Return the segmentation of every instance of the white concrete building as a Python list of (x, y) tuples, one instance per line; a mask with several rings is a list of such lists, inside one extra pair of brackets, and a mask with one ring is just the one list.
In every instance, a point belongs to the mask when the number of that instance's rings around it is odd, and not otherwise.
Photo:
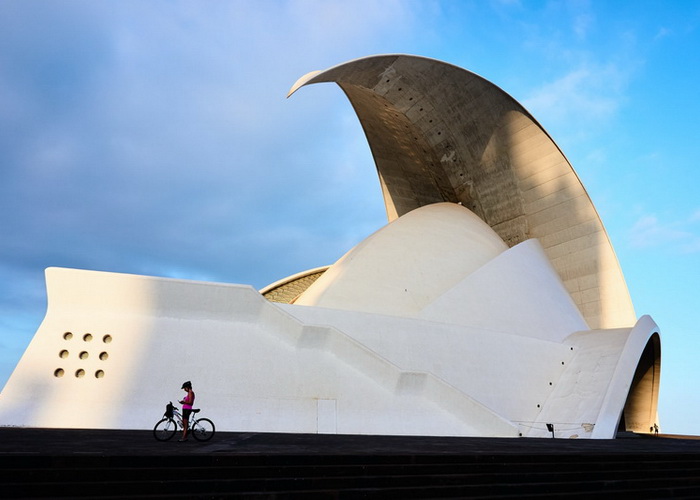
[(618, 430), (646, 432), (656, 423), (660, 367), (660, 331), (649, 315), (637, 320), (616, 256), (594, 207), (568, 161), (535, 119), (505, 92), (475, 74), (441, 62), (413, 56), (393, 55), (360, 59), (304, 76), (291, 90), (316, 82), (336, 82), (351, 100), (371, 145), (390, 223), (352, 249), (336, 263), (282, 279), (259, 292), (250, 287), (53, 268), (47, 270), (48, 308), (46, 317), (0, 396), (0, 425), (99, 428), (152, 428), (174, 387), (191, 379), (200, 404), (219, 429), (238, 431), (479, 436), (550, 436), (549, 423), (557, 437), (613, 438)]

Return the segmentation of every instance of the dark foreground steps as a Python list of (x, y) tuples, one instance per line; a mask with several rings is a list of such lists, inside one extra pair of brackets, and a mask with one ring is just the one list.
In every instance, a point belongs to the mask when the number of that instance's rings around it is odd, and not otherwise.
[(70, 437), (84, 440), (71, 447), (72, 439), (45, 431), (43, 452), (30, 444), (37, 437), (28, 431), (26, 447), (7, 449), (0, 445), (0, 498), (210, 498), (293, 499), (422, 498), (592, 498), (605, 494), (619, 498), (700, 498), (700, 441), (656, 439), (639, 440), (615, 440), (595, 443), (521, 439), (498, 440), (459, 438), (410, 438), (265, 435), (220, 435), (218, 443), (205, 446), (183, 444), (166, 447), (144, 441), (139, 453), (131, 453), (116, 442), (122, 435), (116, 435), (111, 449), (109, 435), (76, 430)]
[(683, 457), (651, 457), (647, 460), (628, 460), (611, 457), (594, 456), (563, 462), (554, 457), (490, 457), (486, 458), (425, 456), (417, 457), (373, 456), (369, 457), (317, 456), (311, 461), (309, 457), (287, 456), (263, 464), (259, 457), (221, 458), (189, 457), (188, 463), (168, 457), (150, 457), (147, 463), (132, 457), (116, 457), (90, 464), (81, 459), (72, 460), (62, 457), (54, 466), (16, 457), (13, 464), (3, 463), (1, 496), (8, 498), (76, 498), (166, 498), (383, 498), (504, 498), (510, 496), (589, 498), (596, 494), (608, 494), (630, 498), (691, 498), (700, 496), (700, 460)]

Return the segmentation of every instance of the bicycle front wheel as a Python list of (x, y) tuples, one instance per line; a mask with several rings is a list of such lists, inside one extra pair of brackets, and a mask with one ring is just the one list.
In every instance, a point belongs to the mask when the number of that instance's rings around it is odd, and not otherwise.
[(191, 432), (195, 439), (199, 441), (206, 441), (210, 440), (213, 436), (215, 432), (215, 427), (212, 421), (207, 418), (202, 418), (194, 421), (191, 428)]
[(161, 420), (154, 426), (153, 433), (156, 440), (161, 441), (165, 441), (169, 440), (176, 434), (177, 430), (177, 426), (176, 422), (172, 419), (166, 417)]

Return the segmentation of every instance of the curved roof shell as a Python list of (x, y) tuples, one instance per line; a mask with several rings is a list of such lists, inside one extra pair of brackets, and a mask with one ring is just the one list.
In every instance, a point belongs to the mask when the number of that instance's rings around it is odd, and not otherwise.
[(421, 207), (396, 220), (374, 233), (347, 253), (307, 289), (294, 303), (304, 305), (409, 316), (416, 315), (428, 305), (508, 248), (493, 230), (469, 210), (456, 204), (442, 203)]
[(461, 203), (481, 218), (511, 247), (530, 238), (538, 238), (570, 294), (591, 328), (611, 328), (633, 325), (636, 318), (622, 272), (603, 224), (591, 200), (569, 162), (550, 136), (525, 108), (500, 88), (474, 73), (440, 61), (409, 55), (381, 55), (354, 60), (326, 70), (305, 75), (291, 88), (290, 95), (304, 85), (333, 81), (344, 91), (357, 114), (368, 140), (377, 169), (389, 222), (418, 207), (440, 202)]

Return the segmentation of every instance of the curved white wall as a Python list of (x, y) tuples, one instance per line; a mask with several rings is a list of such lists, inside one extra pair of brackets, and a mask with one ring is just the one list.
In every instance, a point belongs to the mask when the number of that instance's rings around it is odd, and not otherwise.
[(460, 205), (451, 203), (437, 203), (414, 210), (377, 231), (347, 253), (329, 269), (296, 300), (295, 304), (398, 315), (414, 315), (464, 278), (508, 248), (496, 233), (472, 212)]
[(500, 254), (466, 277), (421, 310), (417, 317), (440, 322), (447, 317), (451, 323), (552, 341), (560, 342), (572, 332), (589, 328), (537, 240), (527, 240)]

